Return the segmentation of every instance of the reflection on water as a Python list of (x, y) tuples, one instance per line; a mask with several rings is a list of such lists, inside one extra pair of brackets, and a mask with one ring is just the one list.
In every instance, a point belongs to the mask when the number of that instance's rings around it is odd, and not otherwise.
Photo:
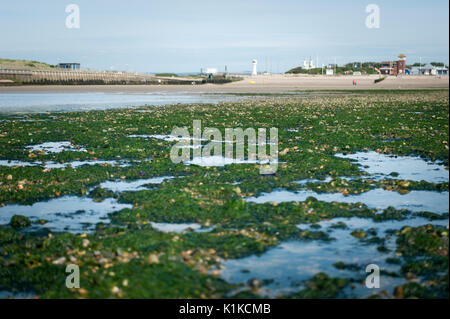
[(131, 165), (129, 161), (123, 160), (118, 161), (114, 160), (93, 160), (73, 161), (69, 162), (61, 163), (50, 161), (43, 163), (39, 161), (33, 162), (27, 162), (16, 160), (0, 160), (0, 166), (11, 167), (25, 167), (42, 166), (46, 169), (56, 169), (69, 167), (76, 168), (86, 165), (92, 166), (93, 165), (108, 165), (122, 167), (126, 167)]
[(359, 152), (352, 154), (336, 154), (337, 157), (354, 160), (360, 165), (360, 169), (372, 175), (379, 179), (382, 178), (397, 179), (419, 181), (423, 180), (432, 183), (442, 183), (449, 182), (449, 172), (442, 164), (426, 161), (419, 157), (415, 157), (391, 155), (382, 154), (373, 151), (369, 152)]
[(34, 152), (39, 151), (47, 153), (53, 153), (51, 154), (59, 153), (65, 151), (86, 151), (86, 149), (82, 148), (77, 148), (69, 141), (62, 141), (60, 142), (47, 142), (39, 144), (31, 145), (27, 146), (26, 149), (28, 149)]
[[(254, 255), (239, 259), (230, 259), (221, 264), (225, 267), (221, 272), (221, 278), (232, 283), (246, 283), (252, 278), (257, 278), (261, 280), (270, 280), (270, 282), (262, 287), (260, 293), (269, 297), (295, 292), (303, 288), (303, 281), (308, 279), (320, 272), (324, 272), (333, 277), (350, 278), (358, 279), (366, 277), (365, 266), (373, 263), (378, 265), (382, 271), (399, 272), (400, 265), (386, 263), (386, 258), (395, 256), (395, 236), (389, 237), (384, 244), (390, 251), (382, 252), (377, 249), (377, 245), (365, 243), (349, 234), (356, 229), (363, 229), (376, 228), (378, 237), (384, 237), (388, 229), (400, 229), (404, 226), (417, 226), (428, 224), (448, 225), (448, 220), (440, 220), (431, 222), (422, 218), (417, 218), (400, 221), (373, 222), (372, 220), (359, 218), (337, 218), (330, 221), (319, 222), (322, 231), (326, 231), (337, 240), (326, 242), (317, 240), (309, 241), (288, 241), (268, 250), (260, 256)], [(350, 293), (357, 298), (366, 297), (382, 290), (387, 290), (392, 294), (394, 287), (405, 282), (405, 278), (382, 275), (380, 279), (380, 289), (368, 289), (363, 285), (356, 283), (354, 289)], [(338, 262), (355, 265), (355, 269), (339, 269), (332, 265)], [(343, 222), (348, 226), (344, 229), (330, 228), (331, 225), (338, 222)], [(308, 225), (297, 225), (301, 229), (308, 229)]]
[(190, 160), (185, 162), (185, 164), (190, 165), (196, 165), (204, 167), (209, 167), (222, 166), (234, 164), (274, 164), (278, 163), (278, 159), (268, 160), (247, 159), (231, 158), (222, 156), (218, 156), (214, 155), (215, 156), (209, 156), (195, 157)]
[(214, 227), (212, 227), (202, 228), (202, 225), (195, 223), (162, 223), (150, 222), (151, 226), (156, 229), (163, 232), (171, 232), (182, 233), (187, 230), (191, 230), (197, 232), (207, 232), (211, 231)]
[(236, 96), (206, 95), (199, 93), (178, 92), (174, 93), (162, 92), (147, 92), (143, 93), (121, 92), (61, 92), (57, 93), (51, 92), (31, 92), (11, 93), (0, 92), (0, 113), (27, 112), (48, 112), (96, 110), (152, 105), (159, 105), (183, 103), (217, 103), (222, 101), (237, 100)]
[[(308, 190), (289, 191), (280, 189), (267, 193), (263, 193), (259, 196), (247, 198), (246, 201), (255, 203), (304, 201), (309, 197), (313, 197), (320, 201), (331, 202), (358, 203), (362, 203), (371, 208), (380, 209), (384, 209), (391, 206), (397, 209), (407, 209), (414, 212), (425, 211), (439, 213), (447, 212), (449, 209), (449, 193), (428, 191), (414, 190), (406, 194), (401, 194), (397, 192), (380, 189), (374, 189), (360, 194), (344, 195), (340, 193), (318, 193)], [(424, 180), (433, 183), (437, 183), (448, 182), (449, 172), (441, 165), (429, 162), (417, 157), (411, 157), (393, 156), (371, 152), (356, 152), (358, 153), (348, 155), (338, 154), (336, 156), (354, 160), (361, 165), (361, 170), (370, 174), (369, 178), (374, 177), (379, 180), (393, 178), (418, 181)], [(305, 185), (308, 183), (327, 183), (331, 181), (330, 176), (323, 180), (311, 179), (296, 181), (299, 185)], [(397, 173), (392, 176), (392, 172)]]
[(160, 184), (166, 180), (175, 178), (171, 176), (163, 176), (161, 177), (156, 177), (145, 179), (140, 179), (132, 181), (119, 180), (115, 181), (108, 181), (104, 182), (99, 185), (101, 187), (115, 192), (136, 191), (148, 189), (144, 185), (151, 184)]
[(122, 204), (111, 198), (106, 198), (101, 202), (97, 202), (90, 198), (71, 196), (67, 196), (47, 201), (39, 202), (32, 205), (18, 205), (16, 204), (0, 207), (0, 225), (8, 224), (13, 215), (22, 215), (28, 217), (33, 222), (43, 219), (48, 222), (43, 226), (53, 231), (66, 231), (75, 233), (84, 232), (90, 232), (94, 230), (96, 224), (102, 221), (105, 222), (108, 214), (126, 208), (132, 208), (132, 204)]
[(309, 197), (313, 197), (320, 201), (331, 202), (358, 203), (362, 203), (370, 208), (379, 209), (384, 209), (391, 206), (397, 209), (407, 209), (414, 212), (423, 211), (438, 213), (448, 212), (449, 206), (449, 192), (418, 191), (414, 190), (406, 194), (401, 194), (397, 192), (380, 189), (375, 189), (356, 195), (349, 195), (345, 196), (340, 193), (319, 193), (309, 190), (301, 190), (294, 192), (283, 190), (276, 190), (269, 193), (263, 193), (257, 197), (251, 197), (246, 199), (247, 202), (261, 203), (272, 202), (281, 203), (279, 202), (304, 201)]

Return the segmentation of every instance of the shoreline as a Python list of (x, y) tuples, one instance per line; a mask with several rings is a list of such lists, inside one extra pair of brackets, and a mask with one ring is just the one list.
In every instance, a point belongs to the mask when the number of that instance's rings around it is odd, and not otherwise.
[[(374, 80), (380, 77), (377, 75), (373, 76), (337, 76), (333, 77), (323, 76), (279, 75), (260, 75), (255, 77), (247, 76), (241, 81), (224, 84), (178, 85), (66, 85), (50, 85), (0, 86), (0, 93), (6, 93), (47, 92), (56, 93), (75, 92), (127, 92), (131, 93), (135, 92), (139, 93), (146, 92), (159, 92), (212, 93), (285, 93), (297, 91), (318, 90), (353, 90), (404, 89), (449, 89), (449, 76), (444, 76), (440, 77), (430, 76), (388, 77), (384, 80), (374, 85)], [(353, 80), (358, 81), (356, 86), (352, 85)]]

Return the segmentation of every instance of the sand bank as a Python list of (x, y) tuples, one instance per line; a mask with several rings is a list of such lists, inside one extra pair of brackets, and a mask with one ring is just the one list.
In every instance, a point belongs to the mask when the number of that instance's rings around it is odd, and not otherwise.
[[(100, 85), (78, 86), (32, 86), (0, 87), (0, 93), (3, 92), (186, 92), (209, 93), (282, 93), (300, 90), (332, 90), (375, 89), (437, 89), (441, 88), (445, 89), (449, 89), (449, 76), (438, 77), (434, 76), (418, 76), (388, 77), (383, 81), (375, 84), (374, 80), (380, 77), (378, 75), (364, 76), (316, 76), (294, 75), (260, 75), (253, 77), (247, 76), (241, 81), (219, 85), (215, 84), (193, 85)], [(353, 80), (357, 80), (357, 86), (353, 86)]]

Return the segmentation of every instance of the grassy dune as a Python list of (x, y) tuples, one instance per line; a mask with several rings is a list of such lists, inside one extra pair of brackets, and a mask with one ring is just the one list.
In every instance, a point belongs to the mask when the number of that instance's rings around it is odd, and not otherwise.
[(0, 69), (4, 69), (25, 70), (48, 70), (56, 67), (54, 65), (50, 65), (46, 63), (36, 61), (26, 60), (22, 60), (4, 59), (0, 58)]

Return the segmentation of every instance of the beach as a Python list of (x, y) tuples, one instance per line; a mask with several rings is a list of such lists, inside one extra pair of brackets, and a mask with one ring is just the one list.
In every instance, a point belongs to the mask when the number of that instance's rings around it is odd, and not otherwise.
[[(449, 80), (448, 76), (437, 77), (435, 76), (411, 76), (397, 77), (391, 76), (380, 82), (375, 84), (374, 81), (380, 77), (378, 75), (346, 76), (325, 76), (295, 75), (285, 75), (276, 74), (272, 75), (244, 76), (242, 81), (223, 84), (181, 85), (70, 85), (8, 86), (0, 87), (0, 93), (7, 92), (184, 92), (207, 93), (283, 93), (307, 90), (355, 90), (400, 89), (449, 89)], [(353, 80), (356, 80), (356, 86), (353, 85)]]

